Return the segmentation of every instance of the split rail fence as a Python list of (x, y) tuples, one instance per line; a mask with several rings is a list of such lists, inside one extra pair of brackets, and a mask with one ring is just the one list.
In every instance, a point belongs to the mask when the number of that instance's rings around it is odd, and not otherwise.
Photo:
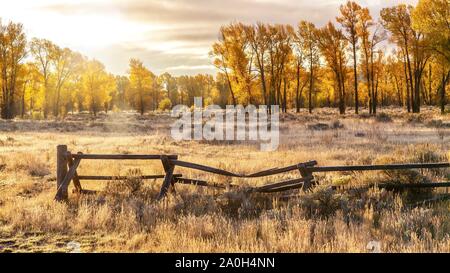
[[(143, 175), (139, 177), (142, 179), (163, 179), (158, 199), (164, 198), (167, 194), (170, 188), (174, 189), (176, 183), (183, 184), (189, 184), (200, 186), (221, 188), (232, 187), (238, 187), (239, 185), (226, 185), (195, 179), (185, 178), (180, 174), (175, 174), (174, 170), (176, 166), (224, 176), (242, 178), (254, 178), (263, 177), (295, 171), (299, 171), (300, 177), (279, 182), (271, 183), (261, 186), (248, 188), (248, 192), (272, 193), (302, 188), (305, 192), (317, 183), (313, 174), (323, 172), (358, 171), (394, 170), (419, 169), (450, 168), (450, 162), (431, 163), (392, 164), (374, 165), (338, 166), (317, 166), (317, 161), (310, 161), (279, 168), (274, 168), (250, 174), (238, 174), (225, 170), (189, 162), (179, 160), (177, 155), (135, 155), (113, 154), (84, 154), (80, 152), (74, 154), (69, 151), (66, 145), (57, 145), (57, 191), (55, 199), (59, 201), (68, 199), (68, 188), (71, 181), (73, 181), (75, 192), (81, 193), (88, 192), (82, 188), (80, 180), (115, 180), (126, 179), (126, 176), (107, 176), (79, 175), (76, 170), (80, 164), (81, 160), (160, 160), (164, 169), (165, 174), (155, 175)], [(438, 183), (383, 184), (379, 184), (378, 187), (385, 188), (409, 188), (440, 187), (450, 187), (450, 182), (440, 182)]]

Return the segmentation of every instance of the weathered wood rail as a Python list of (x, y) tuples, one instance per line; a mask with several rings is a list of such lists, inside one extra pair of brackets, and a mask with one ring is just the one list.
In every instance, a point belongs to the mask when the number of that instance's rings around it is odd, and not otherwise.
[[(248, 192), (272, 193), (296, 189), (308, 190), (316, 183), (313, 173), (322, 172), (355, 171), (366, 171), (389, 170), (446, 168), (450, 167), (450, 162), (430, 163), (394, 164), (372, 165), (340, 166), (317, 166), (317, 161), (310, 161), (292, 165), (286, 167), (269, 169), (250, 174), (240, 174), (221, 169), (203, 165), (179, 160), (177, 155), (141, 155), (87, 154), (79, 153), (73, 154), (68, 150), (66, 145), (57, 145), (57, 192), (55, 198), (57, 200), (67, 200), (68, 196), (68, 186), (72, 180), (74, 184), (74, 191), (79, 193), (90, 192), (83, 189), (79, 180), (115, 180), (126, 179), (126, 176), (108, 176), (86, 175), (78, 175), (77, 170), (81, 160), (160, 160), (164, 169), (165, 174), (157, 175), (146, 175), (138, 176), (142, 179), (163, 179), (158, 199), (163, 199), (171, 187), (174, 191), (175, 183), (209, 187), (214, 187), (224, 189), (228, 187), (240, 187), (233, 184), (227, 185), (216, 183), (211, 183), (207, 181), (182, 177), (182, 174), (174, 174), (174, 170), (176, 166), (224, 176), (242, 178), (253, 178), (264, 177), (294, 171), (298, 171), (301, 177), (284, 181), (271, 183), (262, 186), (246, 188)], [(399, 184), (377, 185), (382, 188), (411, 188), (415, 187), (419, 188), (430, 187), (450, 187), (450, 182), (443, 182), (441, 183), (431, 183)]]

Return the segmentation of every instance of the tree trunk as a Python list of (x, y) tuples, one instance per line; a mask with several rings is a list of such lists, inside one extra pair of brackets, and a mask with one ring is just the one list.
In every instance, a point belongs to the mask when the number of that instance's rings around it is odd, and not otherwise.
[(371, 67), (370, 71), (371, 91), (370, 89), (371, 105), (371, 111), (369, 111), (373, 114), (376, 114), (376, 109), (375, 94), (375, 77), (373, 55), (374, 55), (373, 48), (373, 44), (370, 50), (371, 54), (370, 59), (370, 63)]
[(378, 94), (379, 78), (379, 72), (377, 69), (377, 74), (375, 84), (373, 95), (374, 95), (373, 104), (373, 114), (376, 114), (377, 112), (378, 98)]
[(61, 87), (58, 86), (57, 89), (57, 93), (56, 100), (53, 113), (55, 117), (58, 117), (59, 115), (59, 109), (60, 99), (60, 95)]
[(402, 107), (402, 103), (401, 88), (399, 87), (399, 83), (397, 78), (395, 74), (394, 73), (394, 78), (395, 86), (397, 93), (397, 98), (399, 106)]
[(414, 113), (416, 110), (415, 101), (414, 97), (415, 95), (413, 79), (412, 71), (411, 66), (410, 57), (409, 59), (408, 42), (406, 38), (405, 41), (405, 55), (409, 77), (409, 82), (411, 93), (410, 91), (412, 109)]
[(313, 59), (312, 55), (310, 58), (310, 78), (309, 95), (309, 103), (308, 107), (310, 115), (312, 112), (312, 101), (313, 83), (313, 76), (314, 78), (313, 71)]
[(25, 112), (25, 89), (24, 87), (24, 91), (22, 95), (21, 111), (21, 117), (24, 118)]
[(371, 88), (371, 84), (369, 68), (369, 64), (368, 59), (367, 61), (368, 56), (366, 56), (366, 74), (367, 88), (369, 103), (369, 114), (372, 114), (372, 103)]
[(233, 106), (234, 105), (236, 105), (236, 100), (232, 87), (232, 85), (228, 74), (225, 69), (225, 73), (227, 80), (227, 82), (229, 87), (230, 93), (232, 97)]
[(337, 79), (338, 91), (338, 95), (339, 103), (338, 101), (339, 107), (339, 112), (341, 115), (345, 113), (345, 109), (344, 102), (342, 86), (342, 79), (339, 72), (338, 74), (337, 72)]
[(283, 80), (284, 81), (283, 100), (283, 109), (286, 114), (287, 112), (287, 81), (285, 76)]
[(358, 114), (359, 114), (359, 107), (358, 90), (357, 72), (356, 54), (356, 45), (357, 44), (353, 43), (353, 52), (354, 70), (354, 79), (355, 97), (355, 113)]
[(415, 83), (414, 88), (414, 103), (413, 112), (415, 113), (419, 113), (420, 111), (420, 94), (421, 76), (421, 72), (417, 70), (416, 70), (414, 74), (415, 79), (414, 82)]
[(406, 57), (404, 57), (404, 62), (403, 62), (406, 86), (406, 96), (407, 112), (410, 113), (411, 111), (410, 91), (410, 88), (407, 71)]
[(297, 63), (296, 84), (296, 113), (299, 113), (300, 109), (299, 101), (300, 83), (300, 65), (301, 64)]
[(144, 106), (143, 97), (141, 94), (140, 99), (140, 115), (142, 116), (144, 113)]
[(445, 114), (445, 109), (446, 99), (445, 94), (446, 96), (446, 86), (447, 82), (450, 78), (450, 71), (446, 73), (448, 74), (446, 76), (443, 72), (442, 83), (440, 98), (440, 102), (441, 114)]
[(48, 81), (47, 75), (45, 73), (47, 72), (44, 72), (44, 100), (43, 111), (43, 115), (45, 119), (48, 117), (49, 99)]

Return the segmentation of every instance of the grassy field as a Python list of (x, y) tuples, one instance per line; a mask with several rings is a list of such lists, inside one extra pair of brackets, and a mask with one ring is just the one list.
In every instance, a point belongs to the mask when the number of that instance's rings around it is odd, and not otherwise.
[[(309, 193), (293, 191), (298, 196), (287, 201), (278, 197), (284, 194), (257, 194), (247, 195), (238, 190), (216, 190), (177, 184), (177, 193), (160, 202), (154, 201), (162, 181), (141, 181), (132, 177), (136, 174), (163, 174), (160, 161), (82, 161), (78, 171), (79, 175), (129, 175), (129, 180), (106, 182), (82, 181), (83, 188), (102, 191), (98, 195), (80, 196), (71, 193), (69, 203), (53, 202), (56, 188), (55, 173), (56, 144), (66, 144), (72, 152), (137, 154), (177, 154), (183, 160), (223, 168), (234, 172), (249, 173), (269, 168), (285, 166), (316, 159), (320, 165), (332, 165), (448, 161), (450, 156), (450, 117), (439, 116), (437, 109), (425, 108), (421, 114), (404, 114), (404, 109), (386, 109), (376, 117), (352, 115), (338, 116), (335, 109), (317, 109), (313, 115), (289, 113), (281, 116), (279, 149), (272, 152), (261, 152), (258, 143), (239, 142), (174, 141), (168, 132), (173, 119), (166, 113), (148, 114), (142, 117), (133, 113), (111, 113), (94, 118), (87, 115), (77, 114), (58, 121), (32, 121), (28, 120), (0, 121), (0, 252), (67, 252), (72, 250), (70, 242), (78, 243), (82, 252), (369, 252), (368, 245), (371, 241), (379, 242), (383, 252), (450, 252), (450, 202), (446, 201), (423, 205), (417, 203), (446, 193), (446, 189), (413, 191), (394, 193), (363, 186), (381, 182), (405, 183), (435, 181), (450, 181), (450, 170), (430, 171), (374, 172), (348, 172), (321, 174), (316, 177), (321, 184)], [(231, 179), (176, 167), (175, 172), (184, 176), (222, 183), (232, 183), (246, 185), (259, 185), (299, 176), (297, 172), (259, 179)], [(343, 189), (331, 191), (329, 185), (344, 185)], [(317, 130), (319, 122), (327, 125), (325, 130)]]

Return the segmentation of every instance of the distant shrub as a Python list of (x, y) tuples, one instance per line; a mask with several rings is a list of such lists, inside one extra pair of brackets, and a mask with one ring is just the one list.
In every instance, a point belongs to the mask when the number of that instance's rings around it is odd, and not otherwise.
[(330, 125), (329, 125), (325, 123), (313, 123), (315, 124), (311, 124), (307, 125), (307, 128), (311, 130), (316, 130), (320, 131), (322, 130), (326, 130), (330, 129)]
[(14, 161), (10, 164), (9, 164), (13, 170), (19, 170), (26, 171), (28, 175), (32, 176), (41, 177), (45, 176), (49, 174), (50, 174), (50, 169), (48, 165), (43, 162), (44, 161), (32, 155), (28, 154), (20, 154), (22, 155), (17, 155), (14, 157)]
[(121, 110), (118, 106), (114, 105), (112, 109), (112, 112), (115, 113), (120, 113), (121, 111)]
[(327, 146), (331, 145), (333, 142), (336, 136), (334, 134), (328, 133), (323, 133), (320, 137), (320, 143), (322, 143)]
[(169, 98), (166, 98), (162, 100), (159, 104), (158, 109), (163, 111), (168, 110), (170, 110), (172, 108), (172, 104)]
[(208, 97), (208, 99), (207, 97), (204, 101), (204, 105), (205, 107), (211, 105), (213, 105), (214, 104), (213, 99)]
[(377, 141), (378, 142), (383, 143), (387, 141), (388, 140), (388, 136), (384, 130), (384, 128), (382, 125), (381, 127), (377, 124), (372, 124), (372, 125), (368, 131), (367, 133), (368, 137)]
[(411, 124), (418, 123), (423, 123), (430, 119), (429, 118), (426, 114), (422, 113), (415, 113), (417, 114), (413, 114), (409, 116), (408, 115), (407, 122), (409, 123), (413, 123)]
[(44, 117), (42, 113), (43, 112), (32, 112), (32, 114), (31, 118), (34, 120), (40, 120), (44, 119)]
[(427, 126), (431, 127), (440, 128), (443, 126), (443, 121), (439, 119), (434, 119), (430, 121), (427, 124)]
[(5, 169), (7, 165), (6, 166), (5, 158), (2, 156), (0, 156), (0, 172), (4, 170)]
[(368, 119), (372, 116), (368, 113), (361, 113), (360, 115), (359, 113), (359, 118), (364, 119)]
[(376, 120), (379, 122), (392, 122), (392, 118), (386, 113), (382, 113), (384, 112), (377, 114), (376, 116)]
[(340, 129), (344, 128), (344, 125), (339, 121), (341, 120), (335, 120), (331, 122), (331, 128), (334, 129)]

